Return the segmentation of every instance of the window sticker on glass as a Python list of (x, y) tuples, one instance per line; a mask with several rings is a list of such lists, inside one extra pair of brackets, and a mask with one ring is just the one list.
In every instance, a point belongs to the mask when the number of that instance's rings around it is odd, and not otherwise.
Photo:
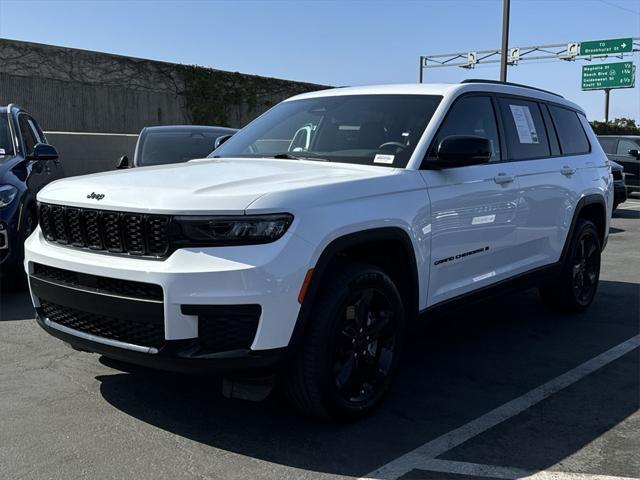
[(535, 125), (529, 108), (528, 106), (518, 105), (509, 105), (511, 110), (518, 135), (520, 144), (538, 144), (539, 140)]
[(394, 155), (384, 154), (376, 154), (374, 158), (374, 163), (387, 164), (393, 164), (394, 159), (395, 157)]

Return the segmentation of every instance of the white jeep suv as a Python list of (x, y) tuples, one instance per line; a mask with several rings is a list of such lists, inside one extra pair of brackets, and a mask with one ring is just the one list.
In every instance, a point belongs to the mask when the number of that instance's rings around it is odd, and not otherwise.
[(581, 109), (560, 96), (529, 87), (489, 81), (468, 81), (453, 85), (397, 85), (334, 89), (300, 95), (280, 103), (222, 144), (207, 158), (186, 163), (91, 175), (56, 181), (38, 194), (40, 226), (26, 242), (26, 266), (38, 323), (48, 332), (77, 348), (135, 364), (189, 372), (242, 372), (246, 376), (276, 372), (291, 400), (304, 411), (325, 418), (351, 419), (372, 409), (381, 399), (395, 374), (408, 326), (445, 307), (515, 285), (538, 285), (544, 302), (574, 313), (589, 307), (598, 286), (601, 251), (607, 241), (613, 197), (612, 180), (608, 162)]

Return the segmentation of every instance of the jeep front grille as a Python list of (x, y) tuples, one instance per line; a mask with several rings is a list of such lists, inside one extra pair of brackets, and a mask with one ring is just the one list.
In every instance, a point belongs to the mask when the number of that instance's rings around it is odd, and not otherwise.
[(166, 257), (169, 253), (169, 229), (171, 216), (118, 212), (70, 207), (46, 204), (39, 204), (39, 220), (42, 231), (47, 240), (72, 247), (121, 254), (159, 258)]

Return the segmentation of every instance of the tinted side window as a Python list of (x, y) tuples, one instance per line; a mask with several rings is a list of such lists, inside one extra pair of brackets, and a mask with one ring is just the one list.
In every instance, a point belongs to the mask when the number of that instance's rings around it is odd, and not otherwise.
[(549, 145), (544, 124), (539, 106), (536, 102), (509, 98), (500, 98), (500, 104), (506, 136), (509, 160), (520, 160), (541, 158), (550, 156)]
[(37, 141), (37, 140), (29, 124), (29, 118), (23, 114), (19, 114), (19, 123), (21, 134), (23, 138), (26, 154), (31, 154)]
[(616, 153), (617, 145), (618, 140), (616, 138), (604, 137), (599, 137), (598, 139), (605, 153), (609, 154), (613, 154)]
[(639, 148), (637, 144), (634, 142), (630, 140), (624, 139), (620, 139), (617, 149), (617, 154), (619, 155), (623, 155), (630, 156), (629, 154), (629, 150), (635, 149)]
[(591, 150), (588, 140), (577, 115), (574, 111), (564, 108), (550, 105), (549, 107), (559, 138), (561, 150), (563, 155), (573, 155), (587, 153)]
[(491, 99), (483, 96), (472, 96), (468, 97), (464, 97), (454, 103), (439, 130), (428, 157), (435, 158), (437, 154), (437, 149), (441, 141), (446, 137), (452, 135), (473, 135), (486, 138), (491, 142), (492, 150), (491, 161), (498, 161), (501, 159), (500, 152), (500, 144), (495, 115)]
[(31, 127), (36, 134), (38, 138), (38, 141), (43, 143), (47, 143), (46, 137), (35, 120), (33, 118), (29, 118), (29, 123)]

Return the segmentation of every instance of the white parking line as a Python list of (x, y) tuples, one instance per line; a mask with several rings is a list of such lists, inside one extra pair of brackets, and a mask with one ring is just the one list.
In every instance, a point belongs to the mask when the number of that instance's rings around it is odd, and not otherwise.
[(547, 470), (541, 471), (532, 471), (514, 468), (463, 462), (441, 460), (434, 459), (424, 463), (420, 469), (427, 471), (480, 477), (497, 478), (511, 480), (527, 479), (528, 480), (638, 480), (637, 478), (581, 473), (554, 471)]
[(425, 466), (444, 453), (501, 423), (519, 414), (547, 398), (626, 354), (640, 346), (640, 335), (636, 335), (573, 369), (528, 392), (522, 396), (508, 402), (478, 418), (419, 447), (403, 455), (361, 478), (359, 480), (370, 480), (374, 479), (395, 480), (414, 469), (429, 470)]

